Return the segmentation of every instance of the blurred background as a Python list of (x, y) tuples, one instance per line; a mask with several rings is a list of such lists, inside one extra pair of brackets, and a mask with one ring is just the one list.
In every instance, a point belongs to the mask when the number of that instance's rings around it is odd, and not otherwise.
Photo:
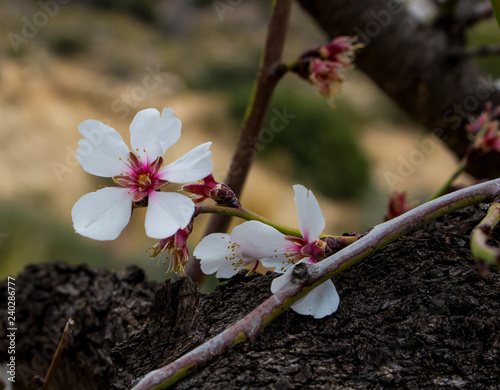
[[(52, 0), (0, 1), (0, 237), (0, 277), (15, 276), (28, 264), (51, 261), (63, 261), (117, 269), (133, 263), (147, 270), (148, 277), (164, 280), (166, 268), (145, 252), (157, 242), (144, 236), (144, 210), (135, 210), (131, 223), (116, 241), (99, 242), (74, 234), (70, 209), (81, 196), (109, 182), (85, 173), (74, 158), (79, 138), (77, 125), (88, 118), (110, 123), (129, 142), (128, 125), (140, 109), (172, 107), (183, 124), (182, 138), (166, 154), (165, 163), (171, 162), (202, 142), (212, 141), (216, 179), (223, 181), (238, 137), (241, 121), (258, 67), (270, 10), (268, 1)], [(278, 88), (270, 108), (269, 119), (284, 111), (294, 116), (281, 132), (269, 133), (261, 139), (258, 156), (241, 199), (245, 207), (285, 224), (298, 226), (291, 185), (300, 183), (312, 189), (317, 197), (327, 220), (327, 232), (331, 234), (365, 230), (382, 221), (389, 193), (394, 190), (408, 190), (410, 199), (421, 200), (433, 194), (454, 170), (456, 159), (422, 128), (415, 124), (362, 73), (353, 71), (334, 110), (320, 98), (313, 87), (291, 75), (285, 76)], [(306, 49), (327, 43), (326, 37), (295, 4), (284, 55), (284, 61), (292, 61)], [(469, 32), (471, 45), (498, 42), (500, 37), (496, 24), (493, 20), (480, 23)], [(434, 10), (431, 3), (413, 1), (406, 4), (417, 17), (431, 22)], [(207, 217), (197, 218), (190, 244), (192, 249), (200, 239)], [(492, 58), (477, 62), (485, 71), (498, 77), (498, 68)], [(404, 177), (398, 172), (405, 161), (414, 161)], [(392, 179), (399, 176), (396, 188)]]

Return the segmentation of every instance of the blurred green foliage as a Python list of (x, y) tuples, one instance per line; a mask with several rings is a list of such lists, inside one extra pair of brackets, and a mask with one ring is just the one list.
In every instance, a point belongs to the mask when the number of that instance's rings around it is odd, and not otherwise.
[[(369, 179), (369, 170), (367, 158), (359, 146), (357, 138), (359, 134), (356, 130), (368, 120), (360, 113), (355, 111), (347, 101), (340, 96), (334, 109), (314, 91), (314, 87), (301, 80), (296, 79), (294, 75), (287, 75), (278, 88), (273, 98), (265, 125), (258, 143), (259, 155), (288, 177), (321, 192), (327, 196), (338, 199), (360, 198), (366, 190)], [(251, 92), (253, 80), (257, 72), (258, 64), (254, 64), (228, 67), (220, 64), (209, 66), (205, 75), (196, 85), (199, 88), (215, 90), (225, 95), (235, 130), (239, 130)], [(290, 115), (289, 119), (282, 119), (285, 114)]]
[(61, 35), (48, 38), (48, 44), (51, 50), (57, 55), (63, 57), (70, 57), (83, 52), (89, 47), (89, 42), (85, 38), (81, 36), (75, 34), (71, 35)]
[[(480, 23), (467, 30), (467, 37), (468, 45), (472, 47), (491, 45), (498, 45), (500, 38), (500, 30), (497, 25), (495, 19), (491, 18)], [(491, 74), (493, 78), (500, 78), (500, 70), (498, 66), (498, 56), (487, 56), (485, 57), (478, 57), (474, 58), (474, 62), (486, 73)]]
[(85, 263), (92, 266), (109, 267), (112, 262), (112, 253), (104, 250), (104, 246), (90, 240), (85, 240), (75, 234), (72, 228), (68, 228), (67, 224), (62, 223), (59, 217), (51, 214), (42, 204), (31, 204), (24, 202), (2, 201), (0, 205), (0, 255), (1, 262), (0, 279), (4, 279), (8, 275), (13, 276), (22, 271), (26, 265), (40, 262), (63, 261), (74, 264)]
[(155, 8), (158, 4), (160, 0), (143, 0), (139, 1), (135, 0), (88, 0), (90, 3), (99, 8), (108, 10), (119, 11), (129, 13), (142, 20), (149, 21), (154, 21), (156, 13), (155, 12)]
[[(348, 104), (341, 99), (336, 103), (337, 107), (333, 109), (320, 96), (310, 96), (314, 93), (301, 94), (284, 88), (277, 92), (273, 100), (259, 146), (263, 146), (262, 153), (265, 158), (272, 161), (273, 154), (285, 154), (290, 166), (284, 167), (277, 167), (285, 173), (289, 172), (293, 178), (308, 187), (315, 188), (331, 198), (342, 199), (360, 198), (366, 190), (369, 178), (368, 162), (357, 141), (356, 134), (357, 123), (355, 114)], [(290, 115), (289, 123), (284, 119), (282, 131), (271, 133), (272, 125), (271, 121), (279, 122), (285, 111)]]

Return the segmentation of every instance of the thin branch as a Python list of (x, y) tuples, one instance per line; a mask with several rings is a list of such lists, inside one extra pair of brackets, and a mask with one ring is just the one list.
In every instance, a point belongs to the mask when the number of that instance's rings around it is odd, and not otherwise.
[(447, 193), (450, 189), (455, 179), (463, 172), (467, 165), (467, 158), (462, 158), (464, 159), (460, 160), (458, 164), (454, 173), (450, 176), (446, 182), (429, 200), (435, 199)]
[(500, 179), (480, 184), (452, 193), (419, 206), (396, 218), (375, 227), (365, 236), (347, 247), (317, 264), (307, 264), (308, 276), (304, 285), (291, 284), (278, 291), (241, 320), (221, 333), (170, 364), (149, 373), (139, 381), (133, 390), (141, 390), (164, 389), (179, 381), (191, 372), (197, 369), (225, 353), (232, 347), (245, 341), (254, 339), (270, 322), (295, 302), (317, 286), (371, 254), (412, 230), (434, 219), (469, 205), (494, 201), (500, 197)]
[(75, 322), (71, 317), (67, 322), (64, 329), (60, 340), (48, 370), (46, 377), (43, 379), (37, 376), (37, 384), (44, 390), (50, 389), (49, 388), (50, 383), (58, 364), (63, 352), (67, 345), (69, 341), (69, 337), (73, 329)]
[(489, 264), (500, 266), (500, 249), (489, 245), (487, 243), (493, 231), (493, 230), (500, 220), (500, 203), (492, 203), (489, 208), (486, 216), (474, 230), (471, 237), (470, 246), (473, 255), (476, 259), (481, 260)]
[(450, 57), (457, 58), (467, 58), (480, 57), (498, 55), (500, 54), (500, 44), (495, 44), (493, 45), (482, 46), (478, 47), (462, 48), (455, 50), (451, 50)]
[[(280, 65), (289, 21), (292, 0), (275, 0), (269, 24), (267, 37), (260, 68), (243, 121), (243, 126), (239, 142), (232, 160), (229, 172), (225, 182), (235, 192), (236, 196), (240, 195), (251, 165), (254, 159), (259, 136), (268, 110), (272, 95), (277, 84), (287, 70)], [(213, 215), (209, 221), (204, 236), (216, 232), (223, 232), (227, 230), (231, 218), (223, 215)], [(191, 260), (186, 270), (195, 282), (201, 282), (205, 277), (200, 268), (199, 263), (195, 258)]]
[(477, 4), (473, 7), (472, 11), (469, 16), (465, 21), (465, 26), (471, 26), (485, 19), (492, 17), (494, 15), (493, 10), (489, 1), (484, 1)]

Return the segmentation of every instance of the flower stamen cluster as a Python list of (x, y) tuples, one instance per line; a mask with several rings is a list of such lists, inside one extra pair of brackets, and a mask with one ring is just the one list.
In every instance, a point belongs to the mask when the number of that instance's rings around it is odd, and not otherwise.
[(343, 84), (346, 79), (348, 70), (352, 69), (356, 51), (364, 45), (356, 42), (358, 38), (354, 37), (341, 36), (334, 39), (327, 45), (321, 46), (304, 52), (299, 58), (296, 64), (293, 65), (291, 69), (301, 77), (307, 80), (316, 86), (319, 94), (333, 103), (333, 99), (337, 96), (341, 94)]
[(500, 107), (492, 108), (492, 103), (488, 102), (484, 110), (477, 119), (473, 120), (465, 126), (467, 131), (468, 131), (473, 143), (469, 154), (480, 153), (485, 153), (491, 150), (494, 150), (500, 153)]
[(155, 258), (153, 257), (162, 256), (164, 265), (169, 261), (169, 264), (166, 273), (173, 272), (180, 274), (185, 274), (184, 266), (187, 264), (189, 257), (189, 250), (187, 244), (187, 240), (193, 229), (193, 218), (190, 223), (184, 228), (179, 230), (173, 235), (163, 239), (157, 244), (150, 248), (151, 253), (150, 257)]
[(160, 179), (159, 173), (163, 166), (163, 158), (159, 157), (151, 163), (141, 161), (140, 157), (136, 156), (133, 152), (130, 152), (130, 156), (125, 163), (129, 169), (121, 174), (113, 177), (113, 181), (118, 184), (129, 189), (129, 194), (133, 194), (133, 201), (138, 202), (147, 197), (150, 191), (157, 191), (168, 183), (168, 181)]

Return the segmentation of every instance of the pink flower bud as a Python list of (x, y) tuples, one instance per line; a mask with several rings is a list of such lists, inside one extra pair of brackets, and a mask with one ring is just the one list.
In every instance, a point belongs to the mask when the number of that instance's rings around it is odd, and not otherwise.
[(399, 216), (405, 213), (414, 207), (413, 203), (408, 201), (407, 196), (405, 192), (400, 192), (396, 193), (393, 193), (390, 198), (388, 207), (385, 218), (386, 221), (390, 220)]
[(231, 207), (238, 207), (240, 204), (236, 195), (229, 186), (223, 183), (216, 182), (212, 174), (201, 180), (201, 183), (185, 185), (182, 187), (184, 191), (194, 194), (192, 198), (194, 203), (199, 203), (209, 198), (213, 199), (219, 204)]

